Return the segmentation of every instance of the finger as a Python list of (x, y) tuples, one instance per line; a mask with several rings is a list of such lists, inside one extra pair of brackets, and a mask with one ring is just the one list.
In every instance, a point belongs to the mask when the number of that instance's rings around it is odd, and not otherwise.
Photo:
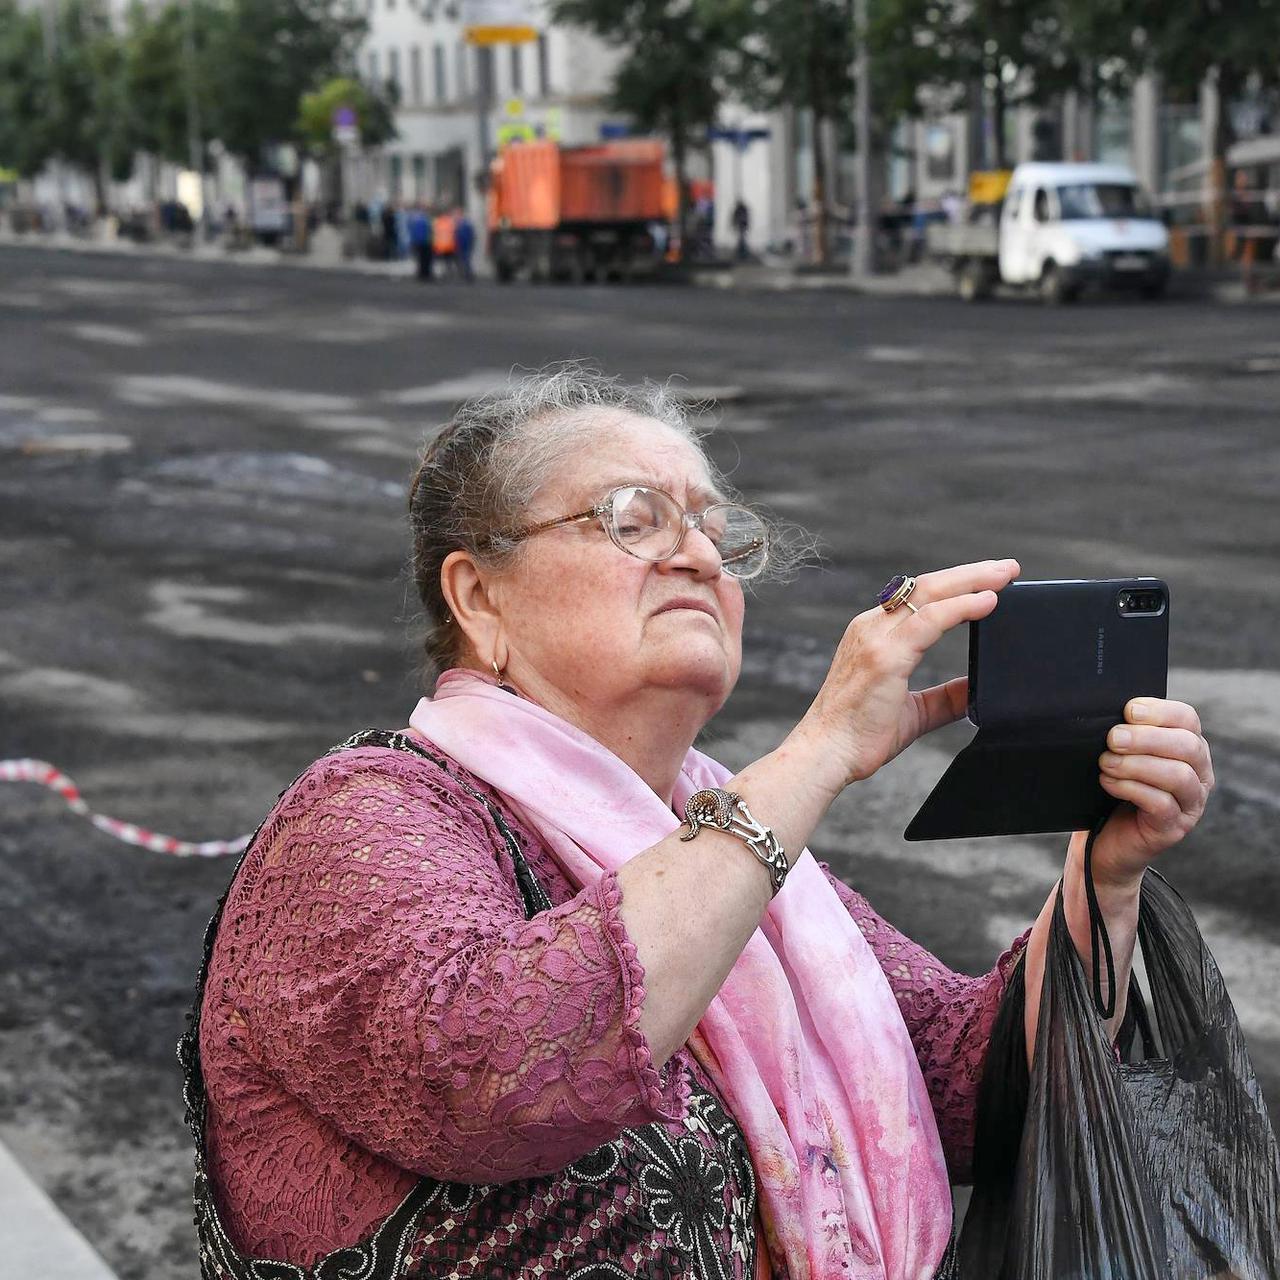
[(964, 717), (967, 711), (968, 695), (968, 678), (963, 676), (911, 694), (916, 700), (920, 711), (922, 725), (921, 734), (927, 733)]
[(1202, 782), (1209, 786), (1214, 779), (1209, 745), (1203, 736), (1188, 729), (1125, 725), (1114, 726), (1107, 736), (1108, 749), (1120, 755), (1145, 755), (1185, 761), (1193, 767)]
[(920, 654), (937, 642), (943, 634), (962, 623), (976, 621), (988, 615), (996, 606), (999, 598), (993, 589), (972, 594), (965, 594), (934, 601), (921, 606), (916, 614), (908, 614), (889, 635), (894, 640), (900, 639)]
[(1099, 764), (1104, 776), (1119, 780), (1129, 780), (1169, 793), (1184, 813), (1198, 813), (1204, 808), (1205, 786), (1191, 765), (1185, 761), (1171, 760), (1153, 756), (1122, 756), (1107, 752), (1100, 757)]
[(1133, 724), (1150, 724), (1173, 728), (1185, 728), (1198, 735), (1202, 732), (1201, 720), (1194, 707), (1182, 702), (1148, 697), (1141, 697), (1130, 700), (1125, 709), (1125, 720)]
[(977, 562), (925, 573), (918, 576), (916, 588), (911, 600), (919, 607), (921, 598), (927, 602), (989, 590), (998, 591), (1015, 578), (1021, 570), (1017, 560), (1007, 559)]
[(1173, 829), (1188, 829), (1188, 815), (1181, 808), (1177, 800), (1167, 792), (1133, 779), (1114, 778), (1104, 773), (1100, 777), (1100, 784), (1107, 793), (1119, 799), (1133, 804), (1138, 810), (1147, 815), (1157, 827)]

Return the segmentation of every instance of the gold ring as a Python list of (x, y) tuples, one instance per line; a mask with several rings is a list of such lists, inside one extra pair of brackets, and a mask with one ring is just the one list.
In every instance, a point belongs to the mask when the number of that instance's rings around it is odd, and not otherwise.
[(913, 605), (909, 604), (908, 599), (915, 589), (917, 581), (913, 576), (898, 574), (889, 581), (876, 597), (876, 601), (887, 613), (891, 613), (905, 603), (914, 614), (920, 611)]

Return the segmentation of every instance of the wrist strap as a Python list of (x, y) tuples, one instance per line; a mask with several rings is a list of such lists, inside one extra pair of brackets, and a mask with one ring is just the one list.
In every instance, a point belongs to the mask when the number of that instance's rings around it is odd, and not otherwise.
[[(1117, 998), (1114, 958), (1106, 925), (1097, 896), (1092, 869), (1092, 857), (1094, 844), (1109, 815), (1097, 820), (1089, 834), (1085, 846), (1083, 866), (1084, 884), (1090, 920), (1090, 938), (1093, 996), (1095, 1007), (1104, 1019), (1111, 1019), (1115, 1013)], [(1105, 957), (1108, 993), (1107, 998), (1103, 999), (1100, 950)]]

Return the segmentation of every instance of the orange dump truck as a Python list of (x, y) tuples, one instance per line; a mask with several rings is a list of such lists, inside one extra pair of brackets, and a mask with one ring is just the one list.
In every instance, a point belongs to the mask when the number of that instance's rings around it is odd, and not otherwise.
[(509, 144), (494, 162), (491, 174), (488, 214), (491, 256), (498, 280), (505, 282), (525, 273), (533, 280), (581, 280), (603, 276), (623, 278), (651, 273), (662, 255), (653, 233), (655, 223), (665, 228), (670, 218), (670, 184), (664, 177), (665, 144), (649, 140), (617, 140), (589, 146), (563, 147), (554, 141), (537, 140)]

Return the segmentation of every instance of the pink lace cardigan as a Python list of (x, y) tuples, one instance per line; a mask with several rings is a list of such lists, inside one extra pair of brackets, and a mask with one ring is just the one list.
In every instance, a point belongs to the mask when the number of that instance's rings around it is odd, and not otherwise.
[[(615, 874), (576, 894), (541, 841), (477, 780), (455, 772), (495, 800), (554, 907), (528, 920), (499, 832), (483, 805), (432, 762), (379, 746), (322, 757), (279, 799), (229, 895), (213, 951), (201, 1012), (199, 1047), (208, 1098), (206, 1137), (212, 1185), (230, 1239), (246, 1255), (306, 1264), (363, 1238), (404, 1199), (422, 1175), (458, 1183), (504, 1183), (559, 1171), (633, 1125), (688, 1123), (689, 1077), (715, 1093), (685, 1049), (658, 1070), (637, 1025), (645, 996), (643, 971), (620, 916), (621, 893)], [(982, 978), (956, 974), (880, 918), (860, 895), (832, 876), (833, 885), (879, 958), (899, 1003), (926, 1078), (953, 1178), (963, 1182), (970, 1166), (976, 1095), (987, 1041), (1005, 981), (1022, 939)]]

